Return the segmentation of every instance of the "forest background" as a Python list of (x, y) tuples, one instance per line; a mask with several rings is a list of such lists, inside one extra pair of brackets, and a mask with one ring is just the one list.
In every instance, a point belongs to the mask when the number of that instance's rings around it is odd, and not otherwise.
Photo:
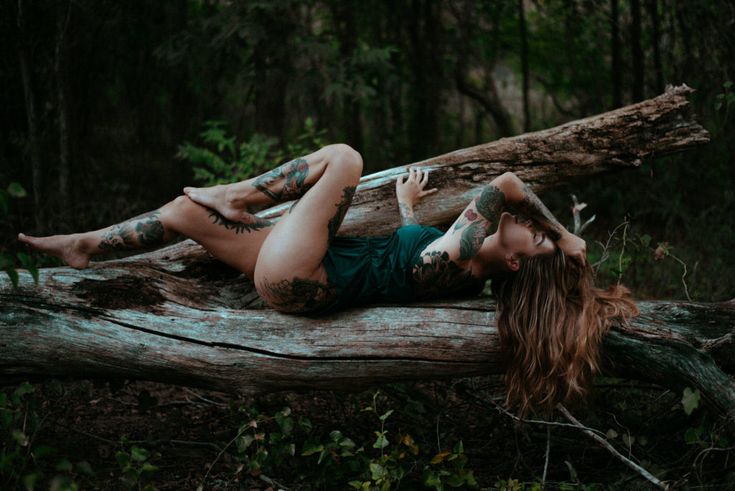
[(363, 154), (366, 174), (458, 149), (579, 119), (660, 94), (667, 84), (686, 84), (697, 90), (689, 99), (699, 121), (711, 134), (710, 144), (679, 154), (646, 162), (636, 169), (568, 184), (541, 197), (565, 225), (571, 223), (570, 192), (587, 205), (582, 215), (597, 217), (584, 233), (591, 259), (599, 265), (598, 283), (624, 282), (640, 298), (722, 301), (735, 297), (734, 173), (735, 53), (735, 6), (727, 0), (379, 1), (318, 0), (220, 1), (0, 0), (0, 268), (8, 271), (31, 264), (54, 265), (52, 259), (29, 256), (15, 244), (15, 233), (48, 234), (99, 228), (155, 208), (179, 195), (184, 184), (224, 182), (260, 172), (326, 143), (345, 142)]

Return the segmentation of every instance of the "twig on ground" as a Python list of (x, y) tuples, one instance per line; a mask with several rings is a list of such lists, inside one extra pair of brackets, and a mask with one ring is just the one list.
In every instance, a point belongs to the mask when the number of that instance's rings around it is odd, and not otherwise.
[(617, 458), (627, 465), (653, 484), (662, 489), (669, 489), (669, 485), (661, 481), (650, 473), (645, 469), (624, 456), (620, 453), (602, 437), (598, 435), (599, 431), (586, 427), (579, 422), (560, 402), (556, 405), (560, 412), (576, 426), (610, 452)]
[(211, 400), (204, 397), (195, 391), (189, 388), (185, 387), (184, 386), (184, 390), (189, 393), (193, 395), (199, 399), (210, 404), (220, 407), (225, 407), (228, 405), (227, 404), (214, 401)]
[(551, 427), (550, 424), (547, 428), (547, 437), (544, 468), (542, 476), (541, 485), (541, 491), (544, 491), (545, 486), (548, 467), (550, 454), (550, 445)]

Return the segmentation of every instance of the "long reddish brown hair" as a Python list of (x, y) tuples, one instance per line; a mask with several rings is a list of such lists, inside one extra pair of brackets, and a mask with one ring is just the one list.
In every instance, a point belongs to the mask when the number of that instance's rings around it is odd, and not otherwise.
[(502, 350), (506, 358), (507, 369), (504, 379), (506, 387), (506, 408), (518, 407), (518, 414), (523, 419), (530, 412), (550, 415), (558, 402), (573, 405), (584, 400), (589, 392), (593, 375), (599, 372), (599, 351), (602, 340), (613, 321), (617, 319), (624, 323), (639, 313), (628, 288), (618, 284), (605, 289), (594, 287), (594, 272), (588, 262), (584, 267), (565, 256), (557, 247), (554, 253), (521, 258), (521, 267), (516, 273), (491, 278), (491, 287), (497, 301), (496, 319)]

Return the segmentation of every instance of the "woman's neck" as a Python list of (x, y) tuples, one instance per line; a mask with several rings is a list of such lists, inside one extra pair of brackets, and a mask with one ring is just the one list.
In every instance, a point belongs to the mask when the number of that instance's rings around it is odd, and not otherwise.
[(493, 234), (485, 238), (485, 239), (477, 255), (472, 260), (472, 271), (473, 275), (486, 279), (495, 274), (509, 271), (505, 258), (505, 252), (498, 242), (497, 234)]

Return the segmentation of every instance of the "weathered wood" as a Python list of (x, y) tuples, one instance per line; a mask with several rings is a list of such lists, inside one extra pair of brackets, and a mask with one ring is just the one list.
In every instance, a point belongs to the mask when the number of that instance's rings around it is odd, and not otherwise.
[[(404, 306), (380, 305), (353, 309), (317, 318), (281, 314), (263, 306), (244, 279), (234, 279), (230, 269), (204, 266), (201, 261), (192, 261), (182, 270), (120, 262), (92, 270), (82, 278), (76, 270), (62, 268), (42, 270), (41, 287), (34, 288), (29, 274), (21, 274), (21, 289), (0, 291), (0, 349), (0, 377), (24, 378), (29, 376), (122, 377), (160, 381), (233, 392), (258, 392), (305, 388), (351, 390), (390, 381), (503, 373), (503, 363), (495, 326), (494, 301), (488, 299), (423, 302)], [(735, 406), (735, 386), (727, 373), (735, 372), (735, 306), (729, 303), (713, 304), (670, 302), (641, 302), (642, 314), (627, 328), (616, 327), (604, 340), (605, 374), (655, 382), (679, 392), (685, 387), (700, 388), (706, 403), (718, 413), (729, 413)], [(235, 298), (245, 310), (226, 307)]]
[[(399, 305), (381, 305), (354, 309), (319, 318), (281, 314), (265, 308), (247, 279), (212, 259), (201, 247), (187, 241), (167, 248), (121, 260), (94, 263), (84, 272), (66, 268), (42, 269), (38, 288), (27, 273), (21, 272), (19, 289), (13, 289), (6, 280), (0, 284), (0, 382), (37, 376), (122, 377), (153, 380), (229, 391), (252, 392), (302, 388), (353, 389), (388, 381), (503, 373), (494, 322), (494, 307), (490, 299)], [(692, 90), (682, 85), (656, 98), (562, 126), (457, 151), (414, 164), (432, 169), (432, 185), (441, 189), (416, 210), (421, 223), (440, 225), (450, 223), (485, 182), (511, 169), (538, 192), (572, 178), (637, 166), (644, 158), (673, 152), (708, 141), (707, 132), (692, 120), (685, 95)], [(732, 338), (735, 315), (731, 303), (718, 305), (648, 302), (641, 304), (643, 314), (627, 329), (616, 328), (606, 339), (604, 349), (606, 372), (661, 383), (679, 392), (685, 384), (701, 390), (709, 407), (728, 415), (735, 406), (735, 389), (727, 373), (734, 370)], [(405, 165), (363, 178), (340, 235), (375, 235), (388, 233), (399, 224), (394, 197), (394, 178), (405, 170)], [(277, 216), (288, 204), (261, 212), (263, 216)]]

